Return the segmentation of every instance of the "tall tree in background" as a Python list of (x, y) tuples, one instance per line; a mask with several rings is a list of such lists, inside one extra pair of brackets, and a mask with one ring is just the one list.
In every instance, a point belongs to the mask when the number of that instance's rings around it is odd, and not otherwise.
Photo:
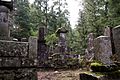
[(68, 12), (65, 8), (65, 7), (67, 4), (65, 0), (55, 0), (51, 1), (47, 0), (35, 0), (34, 5), (35, 6), (37, 11), (37, 15), (39, 19), (38, 18), (39, 22), (38, 20), (39, 23), (37, 24), (42, 25), (47, 27), (45, 28), (48, 28), (50, 33), (52, 33), (56, 31), (58, 29), (56, 28), (62, 27), (64, 26), (60, 26), (64, 23), (65, 24), (69, 24), (68, 17), (67, 19)]
[(15, 32), (14, 31), (12, 35), (14, 36), (12, 37), (20, 38), (25, 37), (23, 38), (28, 38), (30, 35), (30, 16), (29, 12), (30, 14), (30, 9), (28, 0), (16, 0), (16, 16), (14, 17), (14, 21), (16, 26), (14, 26)]
[(107, 23), (112, 27), (116, 27), (114, 26), (120, 25), (120, 0), (106, 0), (108, 3), (108, 15), (109, 13), (108, 18), (109, 22)]
[(96, 37), (102, 34), (104, 32), (102, 32), (104, 27), (108, 25), (107, 20), (108, 22), (108, 4), (106, 4), (105, 0), (84, 0), (84, 10), (79, 12), (79, 17), (77, 26), (76, 31), (78, 31), (79, 35), (79, 38), (80, 42), (79, 40), (80, 47), (79, 45), (81, 52), (81, 53), (85, 53), (84, 52), (87, 47), (87, 35), (92, 32), (93, 34), (94, 32)]
[(79, 38), (79, 43), (77, 43), (81, 45), (79, 47), (81, 54), (84, 54), (84, 52), (87, 46), (87, 35), (89, 31), (88, 29), (90, 28), (87, 28), (87, 26), (85, 16), (85, 12), (79, 11), (79, 16), (78, 23), (76, 29), (77, 33), (78, 31), (79, 36), (78, 40)]
[(49, 5), (48, 4), (49, 0), (35, 0), (34, 3), (35, 4), (33, 4), (37, 11), (37, 14), (36, 12), (38, 19), (39, 17), (38, 21), (38, 25), (42, 25), (46, 27), (47, 29), (48, 23), (48, 17)]
[(79, 17), (78, 24), (76, 30), (77, 31), (78, 31), (80, 36), (80, 40), (82, 40), (82, 42), (81, 46), (84, 51), (85, 47), (86, 46), (82, 47), (84, 46), (82, 45), (86, 45), (85, 41), (86, 42), (87, 35), (91, 32), (95, 33), (96, 35), (96, 37), (102, 34), (103, 34), (103, 29), (107, 26), (114, 27), (118, 25), (120, 25), (120, 16), (119, 12), (120, 14), (119, 8), (120, 10), (120, 0), (84, 0), (84, 9), (81, 14), (81, 11), (79, 14), (80, 16)]
[(66, 7), (67, 5), (66, 1), (64, 0), (55, 0), (52, 2), (51, 0), (52, 4), (50, 8), (49, 17), (49, 22), (48, 20), (49, 27), (47, 28), (51, 31), (55, 31), (59, 28), (62, 27), (66, 27), (70, 26), (70, 21), (69, 23), (68, 17), (69, 13)]

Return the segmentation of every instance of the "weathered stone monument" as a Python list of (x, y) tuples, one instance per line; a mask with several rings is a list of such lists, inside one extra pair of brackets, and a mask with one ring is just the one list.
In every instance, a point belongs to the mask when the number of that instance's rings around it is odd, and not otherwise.
[(111, 58), (114, 52), (113, 48), (114, 49), (113, 37), (112, 30), (112, 28), (110, 27), (106, 27), (104, 31), (104, 35), (102, 36), (98, 36), (100, 37), (95, 38), (94, 43), (94, 48), (95, 56), (94, 54), (95, 59), (101, 62), (106, 65), (113, 65), (114, 63)]
[(94, 57), (94, 34), (92, 33), (91, 32), (88, 36), (88, 41), (87, 48), (85, 52), (86, 53), (85, 56), (86, 61), (91, 61)]
[(113, 38), (115, 49), (116, 61), (120, 62), (120, 25), (114, 28), (113, 29)]
[(8, 39), (10, 36), (9, 23), (9, 14), (10, 12), (13, 8), (12, 1), (8, 2), (9, 1), (0, 1), (0, 39)]
[(34, 37), (29, 37), (29, 58), (31, 61), (30, 66), (37, 66), (37, 61), (38, 63), (37, 56), (37, 52), (38, 44), (37, 46), (38, 40), (38, 38)]
[(89, 33), (87, 37), (88, 38), (87, 49), (85, 51), (84, 62), (87, 69), (88, 71), (90, 68), (90, 64), (93, 60), (94, 56), (94, 34), (93, 33)]
[(106, 65), (112, 65), (113, 63), (111, 59), (109, 58), (112, 56), (112, 52), (111, 41), (110, 37), (106, 36), (100, 36), (96, 38), (95, 41), (94, 47), (95, 53), (95, 59), (101, 62)]
[(60, 54), (61, 53), (63, 53), (67, 51), (67, 47), (66, 38), (66, 34), (68, 31), (63, 27), (61, 28), (59, 28), (56, 32), (59, 38), (58, 45)]
[(37, 53), (38, 51), (37, 55), (38, 59), (38, 66), (40, 67), (44, 67), (45, 60), (46, 62), (48, 58), (47, 45), (45, 43), (45, 38), (44, 40), (45, 35), (44, 31), (45, 31), (43, 27), (40, 27), (39, 30), (38, 45), (38, 48)]
[(36, 69), (37, 65), (36, 67), (37, 61), (36, 63), (37, 47), (37, 40), (32, 38), (29, 39), (29, 42), (24, 42), (10, 41), (9, 36), (10, 38), (9, 23), (9, 16), (8, 16), (10, 11), (13, 9), (13, 5), (12, 3), (14, 2), (10, 1), (11, 2), (0, 0), (0, 80), (36, 80)]

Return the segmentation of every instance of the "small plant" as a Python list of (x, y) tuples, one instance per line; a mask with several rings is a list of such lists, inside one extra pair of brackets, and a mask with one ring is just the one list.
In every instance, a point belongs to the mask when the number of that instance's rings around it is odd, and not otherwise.
[(45, 37), (46, 43), (48, 45), (53, 45), (54, 42), (55, 44), (58, 40), (58, 38), (55, 33), (54, 34), (48, 35)]
[(103, 67), (103, 64), (99, 62), (94, 62), (90, 64), (90, 66), (93, 72), (101, 72)]
[(114, 65), (103, 65), (102, 63), (94, 62), (96, 63), (91, 63), (91, 65), (90, 65), (93, 72), (108, 72), (117, 71), (119, 69), (118, 66), (113, 64)]

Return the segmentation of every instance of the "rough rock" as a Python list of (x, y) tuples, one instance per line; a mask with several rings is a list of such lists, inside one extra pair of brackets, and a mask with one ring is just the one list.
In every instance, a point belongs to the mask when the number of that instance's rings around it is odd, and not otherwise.
[(95, 59), (101, 62), (106, 65), (110, 65), (114, 63), (113, 62), (110, 58), (112, 55), (112, 50), (110, 37), (106, 36), (100, 36), (96, 38), (95, 41), (94, 47), (95, 53)]
[(116, 60), (120, 62), (120, 25), (114, 28), (113, 29), (113, 38), (115, 49)]

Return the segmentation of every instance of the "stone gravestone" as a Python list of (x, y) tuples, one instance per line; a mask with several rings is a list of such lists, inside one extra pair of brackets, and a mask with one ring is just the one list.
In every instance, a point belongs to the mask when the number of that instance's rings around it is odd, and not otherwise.
[(106, 36), (110, 37), (111, 41), (112, 50), (112, 54), (115, 54), (115, 48), (113, 38), (113, 31), (112, 33), (113, 28), (109, 26), (107, 26), (106, 28), (105, 26), (104, 35), (105, 36)]
[(0, 41), (1, 39), (4, 40), (9, 40), (10, 39), (10, 35), (9, 24), (9, 15), (10, 13), (13, 9), (13, 2), (11, 1), (0, 1)]
[(96, 38), (95, 41), (94, 47), (95, 53), (95, 59), (101, 62), (106, 65), (112, 65), (113, 63), (113, 61), (109, 58), (112, 56), (112, 52), (111, 41), (110, 37), (106, 36), (100, 36)]
[(37, 43), (38, 38), (34, 37), (29, 37), (29, 58), (31, 61), (30, 66), (36, 66), (37, 64), (37, 46), (38, 48)]
[(113, 29), (113, 37), (114, 45), (115, 49), (116, 61), (120, 62), (120, 25), (114, 28)]
[(9, 37), (10, 36), (9, 31), (9, 27), (8, 26), (9, 22), (8, 21), (8, 17), (9, 9), (5, 6), (0, 6), (0, 36), (5, 37)]
[(56, 32), (59, 38), (58, 44), (59, 50), (58, 54), (59, 53), (63, 53), (62, 54), (66, 52), (67, 50), (66, 35), (66, 33), (69, 31), (67, 30), (63, 27), (61, 28), (59, 28)]
[(85, 51), (85, 58), (87, 62), (88, 60), (88, 62), (92, 60), (94, 56), (94, 34), (92, 33), (91, 32), (88, 36), (88, 40), (87, 49)]
[(48, 58), (47, 45), (45, 43), (45, 38), (44, 40), (45, 35), (44, 31), (45, 31), (43, 27), (42, 27), (38, 29), (40, 30), (39, 31), (38, 44), (38, 48), (37, 52), (38, 60), (38, 66), (40, 67), (44, 67), (45, 60), (46, 62)]
[(89, 70), (91, 61), (93, 60), (94, 56), (94, 34), (92, 33), (90, 33), (87, 38), (88, 38), (87, 49), (85, 51), (85, 55), (84, 60), (86, 61), (84, 61), (87, 68), (87, 70)]

